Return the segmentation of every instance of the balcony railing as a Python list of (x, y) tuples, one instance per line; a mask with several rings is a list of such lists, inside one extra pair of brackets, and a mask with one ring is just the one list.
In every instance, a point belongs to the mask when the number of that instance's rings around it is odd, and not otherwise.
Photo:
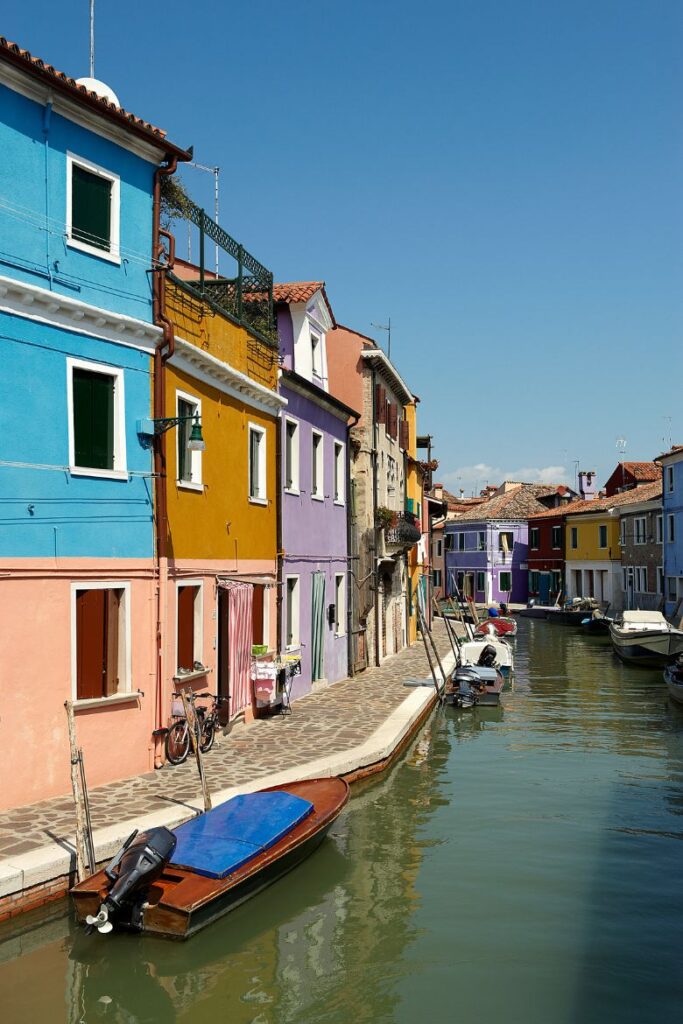
[[(201, 208), (191, 202), (186, 206), (186, 220), (197, 228), (199, 258), (196, 278), (183, 276), (182, 280), (172, 274), (176, 281), (215, 308), (241, 324), (253, 330), (269, 343), (277, 343), (277, 331), (274, 318), (273, 297), (273, 274), (236, 241)], [(236, 265), (234, 276), (226, 276), (206, 269), (206, 242), (207, 238), (224, 253), (231, 257)]]
[(414, 546), (421, 538), (421, 532), (416, 518), (411, 512), (397, 512), (389, 525), (385, 526), (385, 542), (387, 546), (406, 550)]

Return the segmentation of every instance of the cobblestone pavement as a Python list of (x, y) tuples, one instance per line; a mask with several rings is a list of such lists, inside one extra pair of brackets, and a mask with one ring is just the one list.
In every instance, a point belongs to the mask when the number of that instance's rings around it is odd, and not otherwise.
[[(344, 680), (301, 698), (292, 704), (292, 713), (259, 720), (248, 727), (238, 726), (227, 735), (217, 739), (214, 748), (204, 759), (207, 780), (211, 792), (240, 785), (325, 755), (345, 751), (365, 741), (410, 694), (403, 680), (427, 678), (430, 673), (422, 641), (389, 659), (380, 667), (369, 669), (354, 678)], [(183, 764), (92, 789), (90, 795), (92, 822), (95, 829), (159, 809), (165, 801), (181, 804), (201, 796), (195, 761), (191, 757)], [(51, 840), (61, 845), (75, 833), (74, 801), (68, 796), (29, 805), (0, 814), (0, 859), (16, 856), (44, 846)], [(442, 624), (437, 622), (433, 633), (442, 658), (451, 649)]]

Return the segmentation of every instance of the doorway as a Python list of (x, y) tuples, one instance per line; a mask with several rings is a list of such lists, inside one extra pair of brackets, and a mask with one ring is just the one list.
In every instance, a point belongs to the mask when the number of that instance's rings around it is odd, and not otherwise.
[(222, 726), (229, 722), (230, 708), (230, 674), (229, 651), (229, 591), (220, 588), (218, 592), (218, 640), (217, 691), (218, 695), (228, 699), (219, 705), (219, 720)]

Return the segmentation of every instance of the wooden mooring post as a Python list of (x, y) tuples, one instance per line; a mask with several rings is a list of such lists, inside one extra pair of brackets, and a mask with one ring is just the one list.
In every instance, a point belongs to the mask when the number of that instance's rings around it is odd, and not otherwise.
[(65, 707), (67, 715), (70, 752), (70, 761), (71, 783), (76, 813), (76, 832), (75, 836), (76, 856), (76, 874), (79, 882), (87, 877), (86, 864), (88, 848), (87, 837), (86, 812), (80, 786), (80, 768), (81, 762), (76, 740), (73, 704), (72, 700), (66, 700)]
[(200, 746), (199, 724), (194, 707), (188, 699), (186, 690), (181, 690), (180, 695), (183, 705), (188, 726), (189, 736), (192, 749), (196, 760), (202, 791), (205, 812), (212, 809), (212, 802), (205, 775), (202, 754)]

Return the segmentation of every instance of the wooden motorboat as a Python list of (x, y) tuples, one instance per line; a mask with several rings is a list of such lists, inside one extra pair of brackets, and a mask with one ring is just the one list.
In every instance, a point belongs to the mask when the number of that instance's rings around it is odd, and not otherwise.
[(486, 631), (475, 638), (460, 642), (458, 652), (461, 666), (478, 666), (488, 646), (495, 652), (495, 657), (490, 666), (500, 670), (504, 678), (510, 677), (514, 670), (514, 660), (511, 646), (506, 640), (498, 636), (490, 623), (486, 623)]
[(670, 696), (676, 703), (683, 705), (683, 659), (679, 658), (676, 663), (668, 666), (663, 673), (665, 682)]
[(500, 702), (500, 695), (504, 686), (504, 678), (500, 670), (495, 667), (471, 666), (458, 666), (447, 681), (444, 691), (444, 703), (460, 708), (471, 708), (477, 706), (497, 706)]
[(499, 637), (504, 636), (510, 638), (516, 636), (518, 627), (517, 622), (514, 618), (498, 616), (499, 617), (490, 617), (478, 624), (474, 631), (476, 636), (488, 635), (488, 626), (492, 626)]
[(341, 778), (334, 777), (292, 783), (233, 798), (217, 808), (189, 820), (174, 830), (152, 829), (125, 845), (109, 866), (76, 885), (71, 891), (77, 916), (82, 921), (106, 933), (114, 928), (174, 939), (185, 939), (211, 923), (297, 866), (320, 844), (349, 798), (348, 784)]
[(610, 624), (610, 635), (615, 653), (623, 660), (649, 667), (665, 666), (675, 660), (683, 651), (683, 631), (675, 628), (665, 619), (660, 611), (623, 611), (620, 618)]
[(584, 617), (581, 622), (582, 628), (587, 634), (594, 635), (609, 635), (610, 624), (615, 620), (596, 608), (589, 617)]

